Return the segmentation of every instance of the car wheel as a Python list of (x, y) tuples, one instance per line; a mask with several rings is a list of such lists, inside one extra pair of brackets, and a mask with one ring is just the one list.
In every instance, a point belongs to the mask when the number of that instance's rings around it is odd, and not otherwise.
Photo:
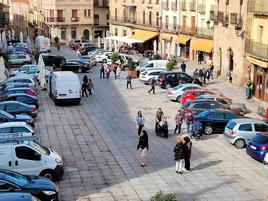
[(104, 59), (103, 58), (102, 63), (107, 63), (107, 61), (108, 60)]
[(180, 94), (176, 99), (176, 102), (180, 102), (181, 96)]
[(82, 73), (83, 71), (80, 67), (78, 70), (78, 73)]
[(212, 126), (210, 126), (206, 125), (204, 129), (204, 133), (207, 135), (211, 135), (213, 133), (213, 129)]
[(246, 143), (245, 144), (245, 140), (241, 139), (237, 139), (234, 143), (235, 147), (238, 147), (236, 148), (240, 149), (244, 148)]
[(44, 177), (50, 180), (54, 180), (55, 178), (55, 176), (54, 171), (50, 170), (44, 170), (44, 171), (40, 173), (40, 176)]

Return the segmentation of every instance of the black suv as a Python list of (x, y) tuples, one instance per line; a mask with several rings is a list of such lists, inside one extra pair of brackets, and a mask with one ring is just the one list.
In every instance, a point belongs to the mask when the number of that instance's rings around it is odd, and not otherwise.
[(168, 72), (164, 73), (160, 73), (158, 77), (158, 81), (161, 88), (169, 88), (174, 87), (180, 84), (187, 83), (194, 83), (199, 85), (202, 86), (202, 83), (197, 79), (194, 80), (192, 77), (187, 74), (183, 72)]
[(60, 61), (60, 65), (65, 64), (66, 62), (66, 58), (62, 56), (52, 55), (42, 55), (45, 65), (46, 66), (54, 66), (55, 64), (56, 63)]

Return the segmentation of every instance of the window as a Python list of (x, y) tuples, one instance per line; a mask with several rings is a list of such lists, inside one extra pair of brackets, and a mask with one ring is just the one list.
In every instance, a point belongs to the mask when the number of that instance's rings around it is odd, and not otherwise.
[(29, 133), (29, 130), (27, 128), (23, 127), (14, 127), (13, 130), (14, 133)]
[(54, 18), (54, 10), (49, 10), (49, 16), (50, 18)]
[(123, 36), (124, 36), (128, 35), (126, 34), (126, 30), (123, 30)]
[(224, 114), (222, 113), (214, 113), (208, 117), (210, 118), (208, 119), (224, 119)]
[(94, 23), (95, 25), (99, 25), (99, 15), (98, 14), (94, 14)]
[(16, 110), (16, 105), (14, 104), (9, 104), (7, 105), (6, 106), (6, 110), (9, 111)]
[(168, 29), (169, 27), (169, 18), (166, 14), (165, 19), (165, 28)]
[(115, 22), (117, 19), (117, 8), (115, 8)]
[(119, 35), (118, 34), (118, 28), (115, 28), (115, 36)]
[(211, 103), (209, 104), (210, 108), (211, 109), (215, 109), (219, 108), (219, 104), (215, 103)]
[(63, 18), (63, 10), (57, 10), (57, 17), (59, 18)]
[(4, 110), (5, 105), (4, 107), (4, 105), (0, 105), (0, 110)]
[(77, 17), (77, 9), (72, 9), (72, 17)]
[(252, 131), (252, 124), (243, 124), (239, 126), (238, 130), (243, 131)]
[(264, 124), (260, 124), (262, 123), (258, 124), (254, 124), (255, 130), (257, 132), (267, 132), (268, 130), (268, 126)]
[(13, 188), (13, 185), (10, 184), (3, 181), (0, 181), (0, 191), (7, 191), (12, 188)]
[(152, 25), (152, 11), (149, 11), (149, 25)]
[(209, 106), (208, 103), (200, 103), (195, 105), (194, 104), (193, 108), (204, 109), (208, 109)]
[(156, 4), (159, 4), (159, 0), (156, 0)]
[(232, 119), (238, 118), (235, 114), (229, 113), (225, 113), (225, 118), (229, 120)]
[(63, 28), (61, 30), (61, 39), (66, 40), (66, 30), (67, 29)]
[(25, 146), (18, 146), (20, 147), (16, 147), (15, 152), (16, 152), (16, 156), (20, 159), (31, 160), (40, 160), (40, 154), (39, 154), (35, 151), (34, 150), (29, 148)]
[(84, 17), (87, 17), (87, 9), (84, 9)]
[(145, 11), (143, 11), (143, 24), (145, 24)]
[(156, 12), (156, 26), (160, 26), (159, 21), (159, 12)]
[(181, 91), (185, 91), (190, 90), (193, 88), (191, 87), (186, 87)]
[(259, 42), (258, 40), (259, 43), (263, 43), (263, 26), (259, 26), (258, 29), (258, 35), (259, 39), (258, 37)]
[(10, 127), (8, 128), (0, 128), (0, 133), (11, 133), (11, 128)]
[(17, 96), (16, 99), (18, 101), (23, 102), (27, 100), (28, 99), (24, 96)]
[(175, 15), (173, 18), (173, 30), (177, 30), (177, 17)]
[(76, 28), (72, 28), (71, 31), (71, 38), (74, 38), (72, 39), (76, 38)]

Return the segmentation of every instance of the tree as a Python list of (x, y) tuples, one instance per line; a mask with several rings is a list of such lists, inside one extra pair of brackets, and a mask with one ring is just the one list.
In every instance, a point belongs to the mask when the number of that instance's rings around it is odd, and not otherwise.
[(113, 52), (111, 56), (111, 61), (113, 65), (119, 58), (119, 54), (117, 52)]

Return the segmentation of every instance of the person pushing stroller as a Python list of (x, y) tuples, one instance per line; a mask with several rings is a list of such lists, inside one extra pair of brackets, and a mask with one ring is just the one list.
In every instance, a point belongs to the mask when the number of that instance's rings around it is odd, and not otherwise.
[(198, 120), (194, 120), (193, 123), (192, 129), (192, 133), (190, 134), (190, 138), (200, 139), (202, 135), (203, 127), (202, 123)]

